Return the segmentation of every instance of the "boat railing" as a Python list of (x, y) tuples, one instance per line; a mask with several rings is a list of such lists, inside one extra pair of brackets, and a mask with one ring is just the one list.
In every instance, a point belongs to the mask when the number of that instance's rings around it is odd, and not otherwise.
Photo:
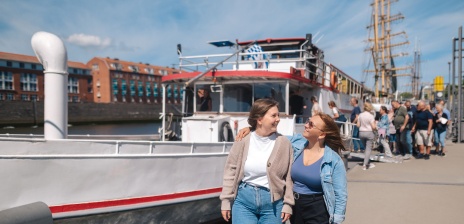
[(0, 158), (103, 158), (112, 157), (110, 158), (143, 157), (167, 157), (190, 156), (214, 156), (227, 155), (232, 146), (233, 142), (219, 142), (215, 143), (207, 142), (151, 141), (120, 140), (116, 139), (101, 140), (89, 139), (67, 139), (45, 140), (42, 135), (12, 135), (0, 135), (0, 140), (6, 146), (11, 145), (11, 147), (6, 147), (1, 153)]
[[(230, 56), (233, 54), (212, 54), (208, 55), (186, 56), (179, 56), (180, 62), (180, 69), (193, 70), (199, 70), (198, 67), (210, 68), (211, 67), (218, 64), (227, 65), (231, 65), (225, 69), (238, 70), (246, 70), (242, 68), (241, 69), (241, 65), (251, 65), (255, 63), (268, 63), (268, 66), (263, 66), (262, 70), (278, 70), (279, 68), (270, 69), (272, 64), (283, 64), (288, 63), (288, 67), (279, 69), (281, 70), (285, 70), (287, 73), (290, 66), (292, 66), (298, 69), (302, 69), (305, 68), (304, 63), (309, 59), (315, 58), (306, 54), (302, 54), (304, 57), (286, 58), (272, 58), (272, 55), (278, 55), (293, 54), (297, 53), (299, 54), (305, 52), (304, 50), (283, 50), (281, 51), (275, 51), (257, 52), (247, 53), (243, 52), (238, 54), (237, 57), (233, 57), (226, 61), (220, 62), (225, 58)], [(243, 59), (241, 58), (246, 57), (250, 55), (256, 56), (260, 59), (251, 60)], [(252, 68), (248, 67), (245, 69)]]

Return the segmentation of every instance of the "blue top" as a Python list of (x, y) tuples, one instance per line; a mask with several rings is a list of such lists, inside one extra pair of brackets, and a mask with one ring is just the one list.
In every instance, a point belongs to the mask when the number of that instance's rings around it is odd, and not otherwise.
[(447, 114), (445, 115), (449, 118), (447, 119), (451, 118), (450, 113), (450, 111), (446, 108), (444, 108), (443, 111), (444, 114)]
[[(329, 147), (325, 145), (324, 154), (321, 163), (321, 169), (320, 173), (321, 177), (321, 182), (324, 196), (324, 200), (330, 217), (329, 223), (341, 223), (345, 220), (345, 216), (347, 199), (347, 189), (346, 170), (343, 161), (338, 154)], [(287, 136), (292, 144), (292, 147), (294, 151), (294, 161), (301, 153), (308, 143), (308, 142), (300, 133), (293, 136)]]
[(388, 116), (389, 115), (386, 114), (382, 115), (382, 116), (377, 124), (378, 129), (383, 129), (388, 130), (389, 128), (390, 123), (388, 117)]
[(292, 179), (294, 183), (293, 191), (301, 194), (305, 194), (309, 195), (312, 194), (319, 194), (323, 193), (320, 172), (322, 157), (311, 165), (307, 166), (304, 165), (303, 157), (301, 152), (292, 165), (291, 172)]
[(433, 115), (427, 110), (423, 110), (425, 111), (417, 111), (416, 118), (416, 130), (428, 130), (428, 124), (429, 126), (428, 119), (433, 120)]
[(352, 123), (356, 117), (357, 114), (358, 116), (361, 112), (361, 110), (359, 106), (357, 106), (353, 108), (350, 118), (351, 120)]

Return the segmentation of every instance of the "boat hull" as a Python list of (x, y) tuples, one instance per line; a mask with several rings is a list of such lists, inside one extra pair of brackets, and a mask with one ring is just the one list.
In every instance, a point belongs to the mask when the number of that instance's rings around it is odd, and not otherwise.
[[(126, 211), (150, 210), (145, 217), (164, 220), (167, 213), (174, 214), (183, 207), (189, 210), (192, 206), (198, 210), (204, 206), (204, 210), (214, 209), (219, 215), (219, 196), (222, 184), (223, 167), (232, 143), (193, 143), (115, 140), (59, 140), (47, 141), (39, 139), (0, 139), (0, 178), (9, 184), (0, 185), (0, 210), (40, 201), (46, 203), (50, 208), (55, 219), (65, 219), (78, 216), (89, 217), (114, 217), (129, 217), (131, 213)], [(196, 218), (200, 221), (206, 220), (209, 213), (198, 213)], [(149, 213), (159, 213), (159, 217), (149, 215)], [(180, 218), (185, 216), (175, 215)]]
[(147, 208), (108, 213), (98, 214), (85, 216), (64, 218), (54, 220), (54, 224), (79, 224), (83, 223), (92, 224), (115, 224), (119, 223), (123, 224), (130, 223), (154, 223), (158, 224), (163, 223), (206, 223), (212, 220), (217, 220), (221, 218), (220, 207), (220, 202), (218, 197), (205, 199), (167, 205), (158, 206)]

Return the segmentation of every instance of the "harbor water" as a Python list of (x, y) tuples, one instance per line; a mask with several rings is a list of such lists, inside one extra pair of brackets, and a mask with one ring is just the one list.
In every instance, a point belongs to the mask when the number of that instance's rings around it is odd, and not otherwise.
[[(71, 135), (140, 135), (159, 134), (159, 129), (161, 126), (161, 122), (136, 122), (134, 123), (94, 124), (70, 125), (68, 127), (68, 134)], [(5, 126), (0, 128), (0, 134), (31, 134), (44, 135), (44, 126), (32, 127), (21, 127)]]

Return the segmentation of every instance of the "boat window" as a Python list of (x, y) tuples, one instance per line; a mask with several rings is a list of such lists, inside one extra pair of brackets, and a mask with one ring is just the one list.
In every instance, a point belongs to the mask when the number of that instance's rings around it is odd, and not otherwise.
[(196, 111), (219, 111), (220, 97), (220, 93), (218, 92), (211, 92), (211, 88), (209, 87), (212, 85), (196, 85), (196, 91), (197, 89), (196, 98), (197, 96), (196, 102), (197, 104)]
[(251, 109), (252, 101), (252, 92), (253, 86), (250, 84), (228, 84), (223, 87), (224, 106), (223, 107), (224, 112), (247, 112)]
[(286, 99), (285, 83), (257, 83), (255, 84), (254, 85), (254, 100), (260, 99), (263, 98), (271, 98), (275, 100), (279, 103), (279, 111), (281, 112), (285, 112), (285, 103), (284, 99)]

